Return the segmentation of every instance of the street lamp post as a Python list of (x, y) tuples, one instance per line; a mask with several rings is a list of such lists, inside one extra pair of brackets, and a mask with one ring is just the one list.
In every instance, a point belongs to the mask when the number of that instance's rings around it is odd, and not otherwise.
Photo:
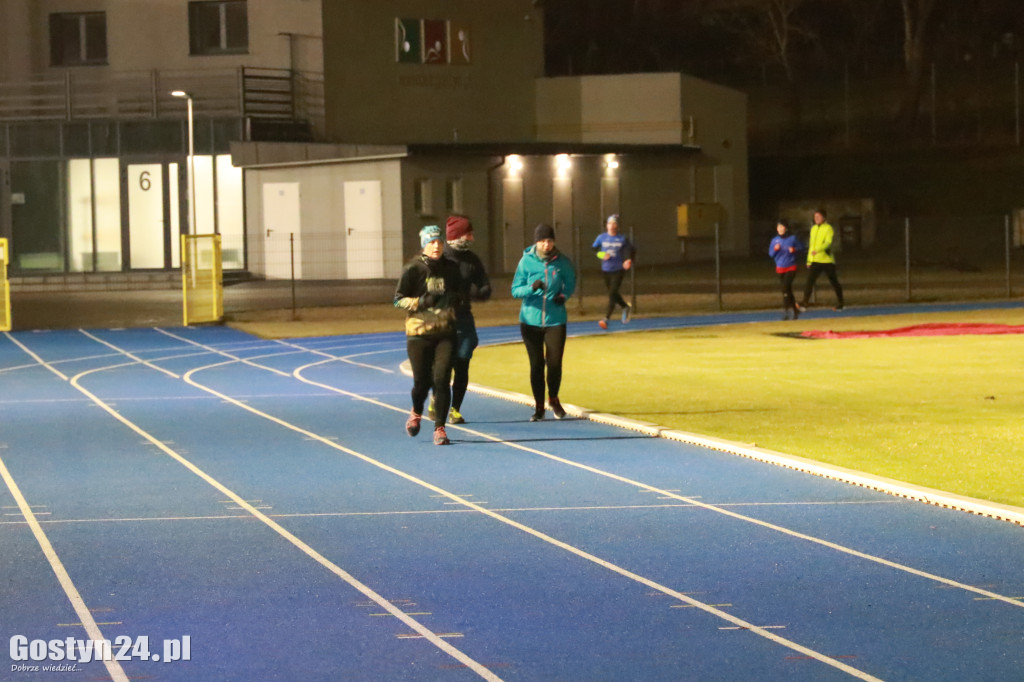
[(194, 156), (194, 121), (193, 98), (188, 92), (181, 90), (176, 90), (169, 93), (174, 97), (187, 99), (188, 146), (187, 174), (189, 207), (188, 228), (188, 234), (196, 234), (196, 208), (195, 185)]

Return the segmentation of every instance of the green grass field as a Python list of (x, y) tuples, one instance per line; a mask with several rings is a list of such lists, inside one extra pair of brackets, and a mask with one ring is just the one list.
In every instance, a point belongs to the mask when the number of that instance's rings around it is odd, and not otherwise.
[[(985, 322), (1021, 325), (1024, 315), (1019, 311), (979, 311), (967, 313), (835, 318), (571, 338), (567, 344), (561, 400), (568, 403), (687, 431), (749, 444), (915, 484), (1024, 508), (1024, 335), (808, 340), (779, 335), (807, 329), (888, 329), (930, 322)], [(528, 394), (528, 363), (521, 344), (478, 349), (470, 374), (473, 382)], [(463, 410), (471, 419), (471, 398)]]

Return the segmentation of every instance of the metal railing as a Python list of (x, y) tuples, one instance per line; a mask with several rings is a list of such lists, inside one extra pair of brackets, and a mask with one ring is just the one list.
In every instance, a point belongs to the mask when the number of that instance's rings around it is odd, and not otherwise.
[(112, 72), (90, 71), (67, 71), (60, 75), (39, 76), (26, 80), (0, 83), (0, 121), (14, 121), (164, 118), (183, 116), (185, 102), (168, 94), (173, 90), (185, 90), (192, 94), (196, 116), (219, 117), (241, 116), (255, 118), (306, 121), (316, 133), (323, 133), (324, 117), (323, 74), (268, 68), (240, 67), (235, 69), (197, 70), (163, 70)]

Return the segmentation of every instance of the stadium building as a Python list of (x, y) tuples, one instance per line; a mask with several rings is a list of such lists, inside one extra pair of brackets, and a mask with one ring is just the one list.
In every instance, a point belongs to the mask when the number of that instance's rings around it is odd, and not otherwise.
[(221, 234), (225, 272), (269, 278), (342, 279), (393, 278), (418, 246), (415, 236), (421, 226), (460, 211), (475, 222), (479, 251), (494, 273), (512, 271), (537, 222), (555, 224), (562, 248), (570, 252), (588, 246), (609, 213), (620, 213), (634, 232), (646, 263), (677, 262), (682, 254), (711, 248), (715, 223), (724, 253), (746, 254), (749, 234), (745, 95), (678, 73), (545, 78), (543, 8), (532, 0), (321, 2), (314, 0), (150, 0), (143, 11), (132, 0), (0, 0), (0, 235), (10, 241), (10, 270), (15, 287), (173, 287), (180, 262), (180, 234)]

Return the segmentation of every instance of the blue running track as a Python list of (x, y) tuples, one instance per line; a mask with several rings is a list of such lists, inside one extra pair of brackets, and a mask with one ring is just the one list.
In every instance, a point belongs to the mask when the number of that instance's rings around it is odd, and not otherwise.
[[(1024, 666), (1024, 528), (1011, 523), (936, 507), (737, 456), (582, 419), (529, 423), (530, 407), (470, 393), (464, 411), (471, 423), (449, 429), (452, 447), (435, 447), (427, 427), (415, 440), (404, 435), (411, 380), (398, 370), (405, 356), (405, 338), (396, 333), (267, 342), (227, 327), (26, 332), (0, 335), (0, 632), (8, 652), (0, 680), (360, 681), (425, 680), (631, 681), (1023, 680)], [(661, 328), (775, 319), (774, 312), (635, 321), (630, 328)], [(111, 641), (112, 661), (87, 660), (81, 647), (92, 640)], [(481, 329), (484, 344), (518, 339), (516, 327)], [(569, 334), (598, 332), (593, 323), (576, 323)], [(864, 309), (865, 315), (908, 310)]]

